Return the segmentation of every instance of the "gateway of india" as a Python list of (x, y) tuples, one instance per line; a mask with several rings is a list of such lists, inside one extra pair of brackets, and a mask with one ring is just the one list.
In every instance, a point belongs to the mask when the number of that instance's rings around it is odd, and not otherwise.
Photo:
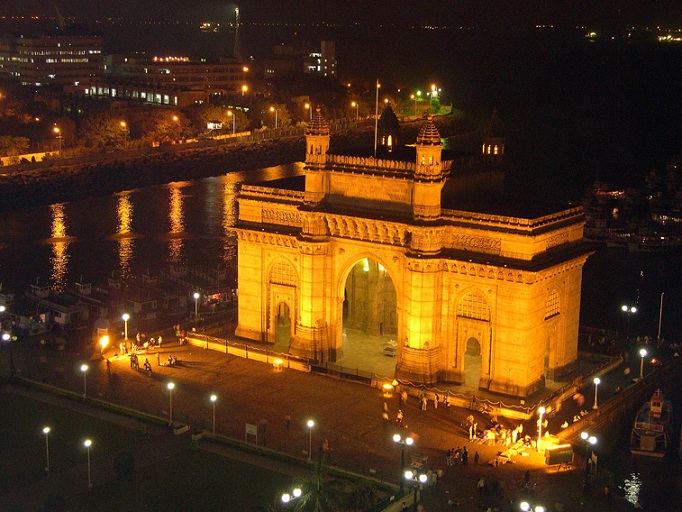
[(394, 340), (396, 359), (394, 378), (419, 384), (465, 383), (467, 363), (477, 365), (478, 383), (466, 383), (494, 393), (524, 398), (544, 388), (546, 379), (561, 380), (577, 369), (582, 268), (591, 252), (583, 241), (584, 214), (581, 207), (546, 209), (519, 216), (494, 205), (486, 211), (456, 209), (456, 199), (473, 181), (485, 182), (492, 174), (482, 168), (504, 154), (504, 138), (489, 134), (483, 138), (483, 155), (466, 158), (447, 158), (439, 132), (431, 117), (423, 121), (414, 145), (398, 145), (400, 130), (390, 105), (384, 110), (376, 132), (374, 157), (332, 153), (329, 125), (317, 109), (305, 135), (305, 174), (290, 181), (243, 186), (238, 195), (238, 337), (274, 344), (284, 324), (289, 353), (321, 363), (340, 361), (344, 356), (346, 328), (359, 329), (369, 337), (389, 334)]

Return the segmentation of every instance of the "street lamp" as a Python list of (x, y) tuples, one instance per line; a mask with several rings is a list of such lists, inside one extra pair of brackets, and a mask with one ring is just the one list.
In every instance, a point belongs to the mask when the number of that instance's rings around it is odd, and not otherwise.
[(127, 125), (126, 121), (121, 121), (120, 124), (121, 129), (123, 130), (124, 136), (124, 149), (127, 149), (127, 133), (128, 133), (127, 129)]
[(216, 407), (217, 395), (213, 394), (210, 396), (210, 400), (212, 403), (212, 430), (214, 436), (216, 432)]
[(307, 425), (309, 429), (309, 444), (308, 459), (308, 463), (312, 462), (312, 430), (315, 424), (315, 422), (311, 419), (307, 420)]
[(49, 448), (48, 435), (51, 429), (49, 426), (45, 426), (42, 430), (42, 431), (45, 435), (46, 453), (46, 465), (45, 470), (48, 474), (49, 472)]
[(83, 364), (80, 366), (80, 370), (83, 374), (83, 397), (84, 401), (86, 399), (87, 391), (87, 372), (89, 368), (88, 364)]
[(248, 86), (247, 85), (243, 85), (241, 89), (242, 95), (243, 98), (245, 94), (248, 90)]
[(538, 408), (539, 417), (538, 430), (538, 434), (537, 449), (538, 453), (540, 452), (540, 448), (542, 433), (542, 427), (543, 415), (544, 415), (546, 411), (545, 407), (542, 406)]
[(635, 314), (638, 310), (636, 306), (621, 305), (621, 310), (627, 314), (626, 340), (627, 339), (629, 339), (630, 319), (631, 314)]
[(53, 129), (54, 134), (55, 132), (56, 137), (59, 141), (59, 156), (61, 156), (62, 152), (62, 137), (61, 130), (58, 126), (54, 126)]
[(593, 380), (593, 381), (595, 385), (595, 393), (593, 409), (598, 409), (598, 399), (597, 401), (598, 386), (601, 382), (600, 378), (596, 376)]
[(279, 128), (278, 127), (278, 111), (279, 113), (280, 109), (274, 107), (270, 107), (270, 112), (274, 112), (275, 114), (275, 129)]
[(545, 512), (545, 510), (544, 506), (538, 505), (534, 506), (534, 507), (529, 504), (528, 502), (524, 501), (522, 502), (521, 502), (519, 506), (521, 511), (528, 512)]
[(232, 133), (235, 134), (236, 132), (236, 114), (234, 113), (230, 110), (228, 110), (227, 114), (229, 115), (228, 116), (232, 117)]
[(287, 493), (282, 494), (281, 499), (281, 500), (284, 504), (288, 504), (289, 503), (293, 500), (299, 498), (302, 494), (302, 490), (298, 487), (293, 489), (291, 494)]
[(173, 414), (172, 403), (172, 392), (175, 386), (176, 385), (172, 382), (168, 382), (167, 384), (167, 388), (169, 391), (169, 426), (173, 426), (172, 412)]
[(410, 98), (414, 100), (414, 112), (415, 118), (417, 115), (417, 96), (414, 94), (412, 94)]
[(356, 111), (356, 123), (359, 119), (359, 103), (355, 101), (354, 100), (351, 104), (352, 107), (355, 107)]
[(10, 380), (14, 380), (13, 379), (15, 371), (13, 356), (13, 351), (12, 342), (17, 340), (16, 336), (12, 336), (10, 332), (6, 332), (2, 334), (2, 341), (7, 342), (9, 347), (10, 353)]
[(417, 512), (417, 505), (418, 499), (419, 485), (427, 482), (428, 478), (427, 474), (421, 473), (416, 473), (411, 470), (406, 470), (404, 474), (405, 479), (414, 482), (414, 492), (413, 511)]
[(130, 317), (130, 315), (126, 313), (125, 312), (122, 316), (122, 320), (124, 321), (124, 338), (127, 342), (128, 338), (128, 321)]
[(409, 436), (403, 438), (400, 434), (396, 433), (393, 437), (393, 442), (400, 444), (401, 450), (401, 461), (400, 472), (401, 476), (400, 481), (400, 494), (402, 495), (404, 491), (404, 481), (402, 477), (404, 473), (405, 469), (405, 455), (404, 453), (405, 445), (410, 446), (414, 443), (414, 439)]
[(195, 301), (195, 311), (194, 320), (195, 326), (197, 325), (198, 317), (198, 300), (200, 296), (201, 295), (197, 292), (196, 291), (193, 295), (193, 297)]
[(103, 359), (104, 355), (104, 351), (108, 345), (109, 343), (109, 336), (105, 335), (100, 338), (99, 343), (101, 347), (101, 356)]
[(586, 432), (581, 432), (581, 437), (586, 443), (585, 475), (584, 476), (584, 491), (585, 493), (589, 492), (589, 482), (590, 470), (589, 465), (592, 458), (593, 446), (597, 444), (598, 440), (595, 436), (591, 436)]
[(86, 439), (83, 443), (86, 448), (87, 452), (87, 465), (88, 481), (88, 485), (89, 489), (92, 489), (93, 485), (92, 486), (91, 474), (90, 453), (90, 448), (92, 444), (92, 442), (90, 439)]
[(639, 350), (640, 358), (640, 368), (639, 379), (641, 380), (643, 377), (643, 365), (644, 359), (647, 355), (647, 350), (643, 348)]
[(309, 110), (309, 118), (311, 122), (313, 114), (311, 105), (309, 103), (305, 103), (304, 108), (305, 106), (305, 109)]

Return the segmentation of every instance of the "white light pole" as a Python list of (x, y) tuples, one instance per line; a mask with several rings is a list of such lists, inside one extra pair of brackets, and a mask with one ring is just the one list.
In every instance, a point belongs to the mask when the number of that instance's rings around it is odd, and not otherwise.
[(413, 511), (417, 512), (417, 507), (419, 487), (420, 484), (424, 484), (427, 482), (428, 478), (427, 474), (422, 473), (418, 474), (410, 470), (404, 471), (404, 479), (414, 482), (414, 492)]
[(417, 114), (417, 99), (418, 99), (416, 95), (414, 94), (412, 94), (411, 97), (411, 99), (414, 99), (414, 115), (416, 118)]
[(637, 313), (637, 307), (634, 306), (622, 305), (621, 310), (627, 314), (626, 340), (627, 339), (629, 339), (630, 320), (631, 314)]
[(351, 104), (352, 107), (355, 107), (356, 111), (356, 123), (359, 119), (359, 103), (355, 101), (354, 100)]
[(405, 469), (405, 455), (404, 451), (405, 449), (405, 445), (411, 446), (414, 442), (413, 438), (409, 436), (404, 438), (399, 434), (396, 433), (393, 437), (393, 442), (400, 444), (401, 450), (401, 457), (400, 476), (401, 474), (400, 483), (400, 494), (402, 495), (404, 491), (404, 481), (403, 476)]
[(169, 391), (169, 426), (173, 426), (173, 421), (172, 417), (173, 413), (172, 400), (172, 392), (175, 386), (176, 385), (172, 382), (168, 382), (167, 384), (167, 388)]
[(213, 394), (210, 396), (210, 400), (212, 403), (212, 430), (214, 436), (216, 432), (216, 407), (217, 395)]
[(193, 297), (195, 301), (195, 311), (194, 320), (195, 326), (197, 325), (198, 317), (198, 300), (200, 296), (201, 295), (197, 292), (196, 291), (193, 295)]
[(598, 386), (601, 382), (601, 381), (599, 377), (595, 377), (593, 381), (595, 385), (595, 393), (593, 409), (598, 409), (598, 398), (597, 400), (598, 392)]
[(270, 107), (270, 112), (274, 112), (275, 114), (275, 129), (278, 129), (278, 113), (280, 109), (278, 109), (274, 107)]
[(540, 452), (540, 448), (542, 435), (542, 429), (543, 415), (544, 415), (546, 411), (545, 407), (541, 406), (538, 410), (539, 415), (538, 432), (537, 451)]
[(45, 435), (46, 453), (46, 465), (45, 470), (48, 474), (50, 470), (49, 467), (49, 446), (48, 435), (50, 431), (51, 430), (49, 426), (45, 426), (42, 430), (42, 431)]
[(88, 481), (88, 485), (89, 489), (92, 489), (93, 485), (92, 486), (91, 475), (90, 453), (90, 448), (92, 444), (92, 442), (90, 439), (86, 439), (83, 444), (86, 448), (87, 452), (87, 465)]
[(128, 338), (128, 321), (130, 317), (129, 314), (125, 313), (122, 316), (122, 318), (124, 322), (124, 338), (127, 342)]
[(287, 504), (293, 500), (299, 498), (302, 494), (302, 490), (299, 488), (294, 488), (291, 495), (287, 493), (282, 494), (281, 499), (284, 504)]
[(87, 372), (89, 368), (88, 364), (83, 364), (80, 366), (80, 370), (83, 374), (83, 397), (84, 401), (86, 399), (87, 391)]
[(586, 456), (585, 465), (584, 486), (587, 490), (589, 486), (589, 463), (592, 458), (593, 446), (597, 444), (598, 440), (595, 436), (591, 436), (586, 432), (581, 432), (581, 437), (586, 443), (586, 450), (587, 448)]
[(233, 111), (228, 111), (228, 115), (232, 117), (232, 129), (233, 136), (236, 132), (236, 113), (231, 112)]
[(315, 422), (311, 419), (307, 420), (307, 425), (309, 429), (309, 441), (308, 462), (312, 462), (312, 430), (315, 424)]
[(644, 358), (645, 358), (647, 354), (647, 350), (643, 348), (639, 350), (640, 358), (640, 370), (639, 379), (643, 379), (643, 366)]

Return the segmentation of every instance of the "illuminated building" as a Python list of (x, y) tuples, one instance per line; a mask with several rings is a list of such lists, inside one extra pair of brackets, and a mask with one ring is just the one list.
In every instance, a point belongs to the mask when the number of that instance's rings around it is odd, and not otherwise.
[(4, 35), (0, 44), (0, 73), (5, 76), (11, 76), (22, 84), (35, 86), (88, 84), (103, 77), (103, 36), (80, 27), (66, 27), (62, 29), (35, 35)]
[(264, 60), (264, 78), (271, 78), (288, 74), (310, 74), (328, 77), (337, 77), (337, 64), (335, 50), (335, 41), (321, 41), (319, 49), (308, 46), (279, 45), (274, 47), (274, 55)]
[(468, 196), (467, 184), (489, 178), (477, 169), (496, 157), (452, 158), (443, 151), (440, 133), (430, 118), (422, 125), (413, 148), (402, 148), (409, 158), (400, 158), (400, 148), (383, 148), (378, 157), (332, 154), (328, 124), (317, 110), (306, 134), (305, 182), (257, 186), (243, 185), (239, 193), (238, 245), (239, 315), (237, 336), (275, 343), (282, 325), (287, 326), (288, 353), (321, 362), (339, 362), (344, 358), (344, 331), (349, 328), (362, 330), (369, 337), (390, 334), (398, 343), (395, 377), (415, 383), (432, 384), (439, 382), (464, 383), (474, 368), (479, 388), (524, 398), (544, 387), (546, 379), (555, 379), (576, 370), (582, 270), (590, 251), (583, 242), (584, 217), (582, 207), (521, 210), (518, 204), (492, 205), (489, 210), (459, 209), (451, 191), (459, 188), (462, 197)]

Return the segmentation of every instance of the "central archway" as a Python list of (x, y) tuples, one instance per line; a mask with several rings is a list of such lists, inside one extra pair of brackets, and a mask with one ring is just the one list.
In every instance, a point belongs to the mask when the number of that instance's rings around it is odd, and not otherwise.
[(343, 358), (336, 362), (342, 366), (367, 371), (390, 377), (394, 375), (398, 352), (397, 347), (397, 336), (398, 328), (396, 288), (389, 274), (382, 264), (369, 257), (360, 259), (351, 267), (343, 286), (342, 327)]

